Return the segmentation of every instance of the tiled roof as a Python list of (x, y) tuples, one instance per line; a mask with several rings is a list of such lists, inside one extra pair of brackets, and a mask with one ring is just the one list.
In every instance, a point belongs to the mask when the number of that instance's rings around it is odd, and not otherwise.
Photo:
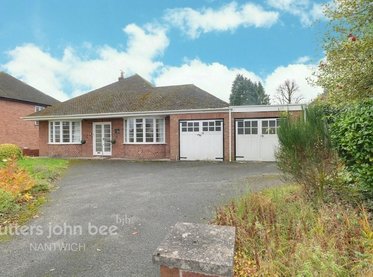
[(19, 80), (4, 72), (0, 72), (0, 98), (4, 98), (13, 100), (29, 102), (37, 104), (46, 105), (52, 105), (59, 102), (59, 101), (49, 96), (34, 88)]
[(139, 112), (156, 111), (219, 108), (228, 107), (228, 103), (225, 102), (194, 85), (183, 85), (156, 87), (138, 75), (119, 80), (114, 83), (85, 94), (55, 105), (30, 116), (42, 116), (75, 115), (111, 113)]

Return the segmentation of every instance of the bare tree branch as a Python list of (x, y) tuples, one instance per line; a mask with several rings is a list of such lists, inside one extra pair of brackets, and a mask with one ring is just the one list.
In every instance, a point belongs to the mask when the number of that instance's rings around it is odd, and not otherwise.
[(297, 95), (298, 91), (299, 91), (299, 87), (294, 80), (290, 81), (289, 79), (285, 80), (277, 89), (277, 93), (274, 97), (276, 102), (280, 104), (289, 104), (298, 103), (305, 98), (301, 95)]

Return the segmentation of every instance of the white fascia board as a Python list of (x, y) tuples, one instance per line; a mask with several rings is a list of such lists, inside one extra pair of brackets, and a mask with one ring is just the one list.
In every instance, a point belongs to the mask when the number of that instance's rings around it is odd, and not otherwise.
[(303, 104), (290, 104), (288, 105), (257, 105), (237, 106), (232, 106), (230, 107), (232, 112), (234, 113), (239, 112), (261, 112), (282, 111), (300, 111), (302, 110), (307, 106)]
[(199, 109), (180, 110), (158, 111), (136, 112), (107, 113), (93, 114), (83, 114), (67, 115), (45, 116), (30, 116), (22, 117), (22, 119), (32, 121), (55, 120), (68, 120), (79, 119), (112, 118), (134, 117), (143, 116), (158, 116), (163, 115), (182, 114), (205, 113), (226, 112), (229, 110), (229, 106), (225, 108)]

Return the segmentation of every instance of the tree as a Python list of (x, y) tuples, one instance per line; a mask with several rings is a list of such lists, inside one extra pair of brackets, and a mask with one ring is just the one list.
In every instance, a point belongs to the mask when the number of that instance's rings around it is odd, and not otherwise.
[(320, 63), (318, 71), (314, 74), (318, 77), (316, 83), (324, 88), (326, 92), (328, 101), (332, 104), (340, 105), (348, 102), (352, 100), (359, 100), (368, 99), (373, 96), (373, 7), (372, 0), (333, 0), (335, 2), (325, 7), (325, 14), (330, 20), (330, 29), (325, 38), (324, 49), (326, 53), (326, 60)]
[(277, 89), (277, 93), (274, 97), (276, 102), (280, 104), (289, 104), (298, 103), (302, 100), (304, 99), (302, 95), (297, 95), (299, 90), (299, 87), (294, 80), (290, 81), (289, 79), (285, 80)]
[(262, 85), (260, 82), (253, 82), (249, 79), (240, 74), (238, 74), (235, 79), (232, 85), (232, 89), (230, 97), (230, 105), (252, 105), (269, 104), (269, 96), (266, 94)]

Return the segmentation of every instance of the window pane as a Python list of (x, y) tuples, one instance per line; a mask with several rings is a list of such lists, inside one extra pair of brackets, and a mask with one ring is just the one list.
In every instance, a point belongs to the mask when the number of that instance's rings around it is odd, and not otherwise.
[(146, 120), (145, 118), (146, 130), (146, 142), (154, 142), (154, 119), (150, 118), (151, 119), (147, 118)]
[(251, 134), (251, 129), (247, 127), (245, 129), (245, 134)]
[(203, 126), (206, 127), (204, 126), (208, 126), (208, 122), (203, 122)]
[(72, 122), (72, 141), (73, 143), (77, 143), (81, 141), (80, 134), (80, 122)]
[(54, 122), (54, 142), (56, 143), (60, 143), (61, 141), (60, 142), (61, 129), (60, 122)]
[(62, 136), (62, 141), (65, 143), (69, 143), (70, 141), (70, 122), (62, 122), (62, 129), (63, 133)]
[(252, 127), (258, 127), (258, 121), (252, 121)]
[[(164, 143), (164, 119), (156, 119), (156, 142), (162, 143), (163, 141)], [(186, 130), (186, 127), (182, 128)]]
[(221, 126), (216, 126), (216, 131), (221, 131)]
[(194, 122), (194, 132), (199, 132), (199, 122)]
[(128, 134), (129, 142), (134, 142), (134, 130), (135, 132), (134, 125), (134, 119), (129, 119), (128, 121), (127, 119), (128, 125)]
[(262, 127), (268, 127), (268, 121), (262, 121)]
[(252, 134), (258, 134), (258, 128), (254, 127), (252, 129)]
[(216, 121), (215, 124), (217, 126), (221, 126), (222, 121), (221, 123), (221, 121)]
[(243, 133), (244, 129), (241, 127), (239, 127), (238, 130), (238, 135), (242, 135), (244, 132)]
[(241, 120), (239, 121), (237, 121), (237, 126), (239, 127), (243, 127), (243, 121)]
[(250, 127), (251, 126), (251, 122), (249, 121), (245, 121), (245, 127)]
[(143, 119), (136, 119), (136, 142), (142, 142), (145, 140), (143, 139), (144, 135), (143, 120)]
[(275, 121), (276, 120), (273, 120), (269, 121), (269, 126), (271, 127), (275, 127), (276, 126)]
[(203, 131), (208, 131), (208, 127), (206, 126), (204, 126), (203, 129)]
[(54, 133), (53, 126), (53, 122), (49, 122), (50, 139), (50, 143), (53, 143), (54, 141)]

